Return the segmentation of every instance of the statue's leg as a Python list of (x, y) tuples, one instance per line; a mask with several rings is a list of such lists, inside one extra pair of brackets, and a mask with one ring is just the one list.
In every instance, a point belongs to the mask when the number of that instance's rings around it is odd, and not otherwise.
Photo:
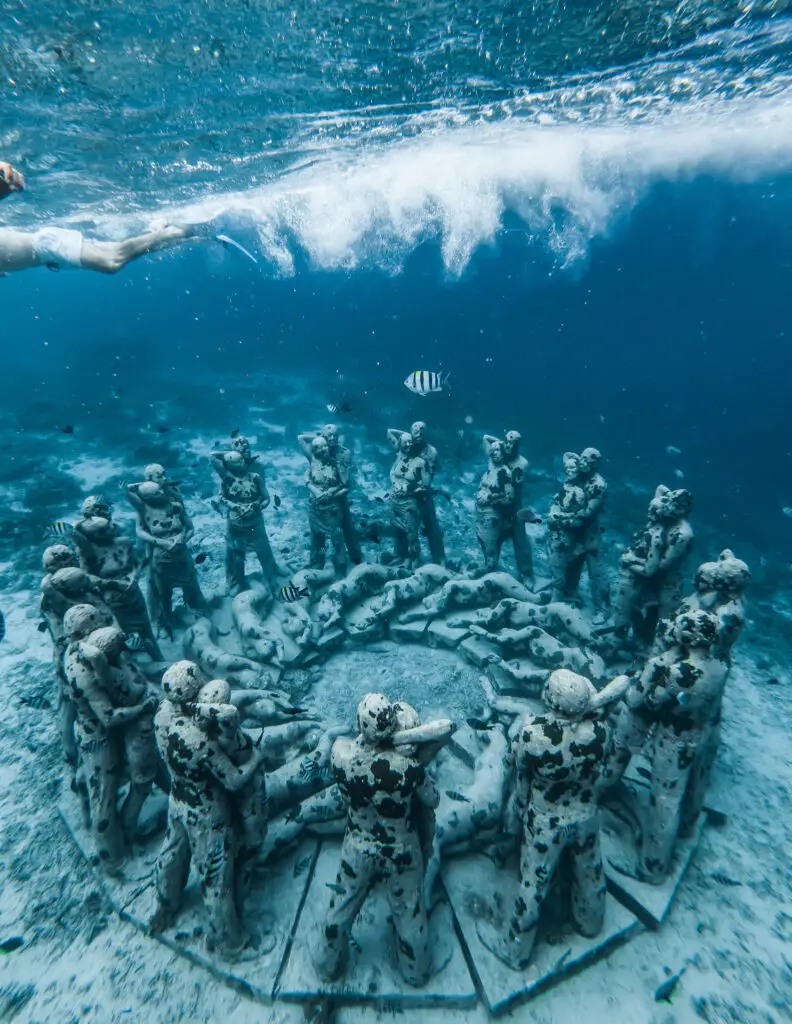
[(719, 707), (715, 719), (706, 728), (692, 768), (681, 811), (679, 835), (686, 836), (691, 834), (703, 807), (720, 741), (721, 723), (721, 711)]
[(237, 852), (234, 866), (235, 904), (241, 920), (243, 916), (245, 902), (250, 892), (255, 873), (256, 863), (267, 833), (267, 810), (266, 777), (265, 772), (261, 769), (234, 798), (235, 826), (237, 837)]
[(309, 510), (310, 549), (309, 567), (317, 569), (323, 569), (325, 565), (326, 534), (314, 515)]
[(331, 560), (335, 570), (337, 577), (342, 578), (347, 574), (348, 568), (344, 535), (340, 518), (338, 522), (334, 522), (332, 529), (329, 536), (331, 549)]
[(144, 803), (151, 791), (153, 783), (158, 773), (159, 756), (154, 735), (153, 720), (149, 717), (142, 717), (124, 727), (123, 736), (129, 780), (129, 791), (122, 805), (120, 816), (124, 835), (130, 840), (134, 838), (137, 828), (138, 819)]
[(551, 579), (551, 589), (553, 600), (564, 600), (567, 586), (567, 568), (569, 556), (569, 549), (562, 534), (558, 531), (548, 531), (547, 538), (547, 553)]
[(445, 558), (444, 538), (438, 522), (434, 495), (430, 492), (425, 495), (420, 504), (421, 518), (426, 534), (432, 562), (440, 565), (444, 564)]
[[(149, 569), (147, 584), (147, 603), (153, 627), (159, 632), (170, 633), (169, 615), (166, 615), (166, 610), (163, 601), (160, 572), (152, 565)], [(170, 609), (170, 594), (167, 608)]]
[(616, 583), (613, 599), (613, 625), (626, 636), (632, 621), (633, 609), (637, 604), (641, 589), (641, 582), (635, 575), (627, 569), (622, 569)]
[(78, 746), (75, 734), (76, 713), (74, 704), (68, 694), (67, 685), (63, 676), (62, 661), (59, 657), (56, 670), (58, 703), (58, 712), (60, 727), (60, 733), (64, 756), (67, 764), (73, 773), (76, 769), (78, 764)]
[(88, 732), (78, 725), (78, 743), (89, 797), (92, 833), (99, 860), (104, 869), (117, 870), (123, 860), (125, 849), (117, 808), (118, 791), (120, 786), (123, 764), (119, 738), (109, 733), (98, 731)]
[(277, 575), (277, 565), (266, 530), (263, 524), (262, 524), (256, 536), (254, 550), (256, 556), (260, 564), (264, 576), (268, 581)]
[(680, 825), (682, 804), (691, 770), (694, 764), (698, 745), (692, 733), (682, 737), (675, 735), (670, 727), (659, 725), (655, 733), (650, 748), (652, 766), (651, 791), (651, 809), (642, 833), (638, 848), (640, 869), (647, 881), (660, 883), (670, 872), (674, 848)]
[(498, 518), (479, 511), (476, 517), (476, 528), (477, 538), (484, 557), (485, 567), (487, 572), (497, 571), (501, 544), (500, 523)]
[(210, 815), (201, 816), (201, 808), (198, 808), (198, 821), (189, 825), (191, 845), (199, 878), (208, 922), (207, 947), (210, 951), (216, 949), (222, 954), (231, 955), (239, 951), (244, 944), (244, 937), (237, 912), (234, 896), (234, 864), (236, 852), (233, 834), (229, 825), (213, 821)]
[(157, 894), (157, 908), (149, 926), (153, 932), (160, 932), (170, 927), (175, 923), (181, 903), (183, 893), (188, 881), (192, 854), (189, 839), (184, 824), (169, 813), (168, 825), (162, 848), (158, 856), (155, 868), (155, 882)]
[(524, 582), (533, 582), (534, 576), (532, 547), (524, 523), (515, 517), (510, 530), (513, 544), (515, 560), (519, 577)]
[(414, 986), (421, 986), (427, 982), (432, 972), (432, 960), (428, 942), (428, 931), (425, 896), (423, 858), (417, 843), (412, 853), (405, 851), (404, 857), (412, 856), (411, 864), (398, 871), (393, 867), (387, 881), (387, 894), (397, 939), (397, 957), (400, 973), (407, 983)]
[(597, 543), (589, 547), (586, 553), (586, 563), (589, 580), (589, 584), (593, 605), (597, 611), (606, 611), (610, 606), (610, 597), (609, 580), (607, 570), (600, 546), (602, 540), (598, 539)]
[(327, 981), (337, 980), (345, 971), (347, 964), (351, 931), (355, 920), (363, 905), (376, 876), (380, 859), (345, 841), (342, 846), (340, 867), (334, 883), (343, 888), (343, 892), (333, 893), (323, 930), (323, 944), (317, 959), (316, 968), (321, 977)]
[(359, 539), (357, 533), (349, 504), (348, 497), (343, 496), (341, 500), (341, 512), (342, 516), (341, 523), (344, 542), (350, 559), (353, 564), (360, 564), (363, 560), (363, 556)]
[(599, 814), (578, 825), (575, 836), (569, 845), (572, 859), (571, 915), (574, 926), (579, 933), (587, 937), (594, 937), (601, 931), (604, 920), (606, 900), (606, 888), (599, 837)]
[(226, 585), (230, 595), (235, 596), (245, 589), (245, 553), (236, 544), (229, 535), (227, 540), (226, 555)]

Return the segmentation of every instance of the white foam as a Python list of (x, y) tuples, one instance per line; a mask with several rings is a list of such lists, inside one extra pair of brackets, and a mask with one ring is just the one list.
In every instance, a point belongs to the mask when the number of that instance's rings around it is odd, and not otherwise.
[(433, 129), (414, 139), (378, 144), (371, 139), (362, 147), (326, 153), (323, 159), (260, 188), (219, 197), (158, 215), (161, 223), (181, 217), (192, 221), (225, 212), (231, 220), (255, 226), (263, 255), (278, 274), (294, 273), (296, 252), (302, 250), (315, 268), (336, 269), (372, 265), (398, 271), (407, 255), (424, 240), (438, 241), (448, 273), (460, 274), (478, 247), (494, 244), (508, 211), (519, 216), (529, 233), (552, 251), (562, 266), (585, 257), (592, 239), (607, 234), (619, 217), (629, 213), (654, 181), (688, 179), (705, 172), (747, 182), (792, 167), (792, 92), (782, 95), (676, 108), (633, 125), (622, 116), (618, 123), (550, 124), (516, 119)]

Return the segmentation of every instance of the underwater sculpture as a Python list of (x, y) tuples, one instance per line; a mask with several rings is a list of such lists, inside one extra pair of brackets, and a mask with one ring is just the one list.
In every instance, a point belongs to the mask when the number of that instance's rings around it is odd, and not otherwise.
[[(152, 479), (127, 486), (127, 495), (138, 516), (136, 535), (146, 543), (149, 563), (147, 602), (153, 625), (160, 634), (172, 635), (173, 625), (172, 597), (175, 589), (180, 588), (186, 605), (194, 612), (201, 614), (206, 610), (206, 601), (201, 591), (194, 563), (187, 545), (195, 532), (176, 485), (162, 478), (158, 480)], [(163, 467), (147, 467), (147, 474)]]
[(217, 630), (209, 618), (203, 617), (198, 619), (185, 631), (183, 639), (183, 650), (188, 659), (196, 661), (210, 678), (222, 677), (243, 688), (254, 688), (266, 683), (269, 677), (261, 663), (240, 653), (226, 651), (216, 643)]
[[(584, 562), (587, 570), (592, 602), (598, 612), (605, 613), (610, 605), (610, 590), (607, 570), (603, 559), (601, 518), (607, 495), (608, 485), (599, 471), (602, 456), (597, 448), (587, 447), (581, 453), (579, 459), (579, 475), (585, 494), (586, 504), (581, 516), (583, 520), (582, 528), (584, 533)], [(579, 567), (582, 572), (583, 563)]]
[(513, 536), (513, 526), (516, 495), (512, 471), (507, 463), (503, 442), (497, 439), (484, 437), (484, 446), (488, 456), (488, 468), (481, 477), (475, 503), (475, 513), (476, 535), (484, 557), (486, 572), (497, 571), (503, 541), (508, 536)]
[(338, 427), (330, 422), (323, 427), (318, 435), (310, 432), (298, 435), (298, 440), (304, 453), (310, 457), (308, 449), (315, 437), (322, 436), (327, 443), (331, 459), (338, 473), (339, 482), (342, 489), (338, 496), (338, 502), (341, 512), (341, 528), (349, 559), (354, 564), (359, 564), (363, 559), (360, 543), (349, 503), (349, 489), (351, 485), (352, 463), (350, 450), (340, 443)]
[[(527, 459), (520, 453), (521, 435), (517, 430), (507, 431), (502, 442), (506, 463), (511, 471), (514, 490), (514, 502), (510, 528), (508, 536), (512, 539), (518, 578), (525, 582), (532, 583), (534, 574), (533, 569), (533, 556), (530, 541), (525, 530), (525, 520), (519, 513), (523, 508), (525, 479), (530, 467)], [(489, 436), (485, 436), (485, 441), (498, 440)]]
[[(158, 701), (124, 654), (124, 637), (119, 628), (98, 626), (102, 614), (90, 605), (76, 605), (64, 616), (64, 629), (69, 642), (64, 658), (64, 674), (75, 711), (75, 729), (81, 765), (88, 794), (92, 833), (99, 862), (105, 871), (116, 872), (124, 859), (127, 836), (132, 839), (141, 807), (159, 770), (155, 751), (146, 739), (151, 737), (150, 724)], [(117, 806), (119, 790), (124, 781), (125, 769), (129, 776), (130, 789), (119, 815)]]
[(242, 451), (212, 452), (210, 456), (211, 464), (220, 481), (219, 501), (226, 510), (226, 578), (228, 593), (234, 597), (246, 588), (245, 569), (246, 553), (251, 552), (256, 555), (265, 579), (270, 580), (277, 576), (278, 570), (266, 530), (262, 512), (272, 502), (262, 474), (252, 469), (253, 461), (248, 449), (247, 459)]
[(242, 642), (243, 654), (255, 661), (279, 665), (284, 654), (283, 642), (266, 629), (263, 624), (272, 606), (274, 598), (272, 592), (268, 590), (246, 590), (234, 597), (232, 604), (232, 612), (233, 620)]
[[(428, 442), (426, 434), (426, 424), (422, 421), (417, 421), (412, 424), (409, 433), (412, 439), (412, 453), (424, 461), (424, 490), (417, 492), (416, 499), (419, 515), (420, 524), (426, 536), (432, 562), (443, 566), (445, 559), (445, 551), (443, 534), (438, 522), (434, 494), (432, 486), (438, 463), (438, 453), (436, 448)], [(387, 435), (392, 444), (397, 448), (398, 440), (404, 432), (396, 429), (388, 429)]]
[(324, 436), (313, 436), (310, 441), (306, 440), (308, 435), (300, 435), (298, 439), (302, 450), (308, 459), (309, 466), (305, 478), (309, 493), (310, 567), (316, 569), (324, 569), (327, 541), (330, 541), (332, 563), (337, 577), (343, 577), (347, 569), (344, 529), (344, 510), (342, 502), (348, 495), (348, 480), (344, 483), (344, 476), (333, 458), (329, 444)]
[(422, 514), (420, 506), (432, 478), (424, 458), (417, 454), (417, 446), (411, 434), (388, 430), (388, 438), (396, 451), (396, 457), (390, 471), (390, 489), (388, 498), (391, 517), (395, 532), (395, 543), (394, 560), (405, 564), (408, 569), (413, 569), (419, 564), (421, 556), (420, 527)]
[(653, 883), (661, 882), (670, 871), (676, 838), (690, 830), (701, 812), (712, 762), (716, 751), (722, 701), (728, 666), (713, 649), (718, 639), (718, 618), (706, 610), (683, 612), (674, 619), (672, 634), (673, 646), (649, 660), (640, 674), (633, 677), (618, 718), (613, 750), (603, 781), (609, 787), (620, 781), (633, 754), (643, 751), (651, 762), (650, 797), (646, 820), (641, 820), (636, 876)]
[[(265, 754), (261, 748), (248, 749), (244, 739), (233, 732), (233, 718), (225, 723), (228, 728), (208, 728), (212, 718), (205, 705), (199, 709), (198, 699), (203, 683), (199, 667), (190, 661), (179, 661), (164, 673), (162, 684), (165, 697), (155, 717), (157, 743), (173, 779), (169, 802), (167, 833), (156, 864), (157, 908), (149, 925), (152, 931), (161, 932), (175, 923), (192, 862), (200, 877), (205, 912), (208, 920), (207, 949), (231, 959), (242, 954), (246, 941), (238, 907), (235, 869), (240, 840), (239, 825), (232, 802), (252, 781), (263, 765)], [(239, 765), (223, 747), (223, 743), (232, 747), (239, 740)], [(252, 826), (253, 846), (261, 826), (258, 820)]]
[[(744, 591), (751, 578), (750, 570), (745, 562), (735, 557), (731, 550), (724, 548), (716, 561), (701, 563), (694, 577), (694, 593), (681, 602), (676, 614), (688, 611), (707, 610), (718, 619), (717, 637), (714, 649), (720, 659), (730, 664), (732, 650), (744, 626), (746, 613)], [(658, 625), (654, 653), (659, 653), (673, 643), (673, 619), (662, 619)]]
[(601, 658), (578, 647), (565, 646), (553, 636), (537, 625), (531, 625), (518, 629), (503, 627), (494, 631), (490, 631), (480, 626), (472, 625), (470, 629), (472, 633), (480, 636), (496, 646), (503, 649), (507, 657), (522, 651), (527, 652), (536, 665), (550, 669), (565, 668), (597, 679), (602, 675), (604, 666)]
[(647, 525), (635, 535), (629, 547), (622, 552), (620, 571), (614, 594), (613, 623), (616, 628), (614, 638), (616, 642), (627, 640), (631, 627), (637, 640), (647, 644), (652, 642), (658, 620), (672, 615), (681, 601), (684, 563), (693, 542), (693, 531), (686, 518), (692, 507), (692, 497), (689, 491), (682, 489), (672, 491), (660, 484), (650, 504)]
[(398, 567), (367, 563), (363, 563), (353, 568), (343, 579), (332, 584), (322, 596), (317, 607), (317, 615), (324, 632), (341, 623), (344, 610), (361, 600), (381, 592), (389, 582), (406, 575), (406, 570)]
[(414, 573), (400, 578), (392, 578), (385, 584), (380, 598), (373, 602), (365, 619), (361, 621), (361, 628), (365, 629), (380, 621), (387, 622), (403, 609), (427, 597), (453, 578), (451, 571), (437, 564), (430, 563), (416, 569)]
[(448, 621), (449, 626), (459, 628), (478, 626), (490, 632), (494, 632), (503, 627), (518, 630), (537, 624), (554, 635), (568, 636), (572, 640), (587, 645), (592, 644), (594, 639), (591, 626), (579, 609), (564, 602), (551, 602), (543, 605), (513, 597), (504, 597), (493, 606), (481, 608), (450, 617)]
[(501, 571), (489, 573), (476, 579), (454, 578), (449, 580), (440, 588), (425, 598), (420, 607), (404, 612), (399, 620), (406, 623), (440, 615), (457, 608), (478, 608), (503, 598), (511, 598), (521, 601), (527, 601), (531, 596), (530, 592), (509, 573)]
[[(374, 883), (380, 880), (385, 886), (397, 939), (397, 962), (404, 980), (414, 986), (424, 985), (431, 975), (432, 963), (429, 945), (424, 880), (426, 851), (432, 847), (433, 813), (440, 797), (413, 745), (397, 745), (397, 733), (406, 717), (418, 723), (414, 709), (392, 703), (381, 693), (368, 693), (357, 708), (358, 737), (353, 740), (338, 739), (333, 747), (332, 762), (334, 774), (349, 807), (335, 892), (324, 925), (323, 946), (316, 966), (325, 980), (334, 981), (343, 974), (347, 962), (351, 928)], [(450, 733), (450, 723), (431, 723), (440, 727), (432, 735), (432, 742)], [(406, 729), (406, 737), (421, 730)]]
[(525, 716), (513, 747), (517, 779), (516, 803), (522, 820), (522, 842), (520, 860), (520, 889), (505, 931), (489, 920), (478, 921), (477, 929), (482, 942), (505, 964), (515, 970), (526, 969), (532, 956), (543, 902), (551, 886), (562, 854), (567, 849), (571, 858), (570, 914), (573, 925), (584, 936), (595, 936), (602, 928), (605, 910), (605, 884), (599, 840), (599, 818), (597, 788), (609, 749), (610, 731), (601, 710), (623, 694), (628, 684), (627, 677), (617, 677), (599, 695), (587, 678), (564, 669), (553, 672), (543, 691), (546, 713)]
[(93, 495), (84, 501), (82, 507), (83, 519), (74, 526), (72, 538), (78, 551), (81, 568), (106, 582), (105, 599), (122, 629), (128, 633), (135, 633), (145, 641), (148, 653), (156, 660), (162, 660), (162, 655), (155, 639), (144, 597), (138, 581), (145, 565), (138, 557), (133, 543), (112, 520), (112, 508), (102, 499)]

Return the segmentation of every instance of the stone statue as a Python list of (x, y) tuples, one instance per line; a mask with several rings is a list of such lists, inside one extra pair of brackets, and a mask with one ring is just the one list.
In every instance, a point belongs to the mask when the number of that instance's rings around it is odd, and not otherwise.
[(609, 747), (611, 731), (599, 715), (604, 705), (622, 695), (629, 681), (621, 676), (598, 694), (587, 678), (561, 668), (551, 674), (542, 695), (548, 711), (541, 715), (526, 715), (513, 748), (517, 778), (517, 805), (521, 815), (523, 832), (520, 865), (520, 889), (505, 933), (489, 921), (480, 920), (476, 928), (483, 943), (505, 964), (514, 970), (524, 970), (531, 961), (542, 905), (551, 887), (562, 852), (567, 849), (571, 857), (570, 911), (574, 928), (585, 936), (596, 936), (604, 921), (606, 893), (599, 839), (597, 788)]
[(424, 881), (426, 837), (422, 832), (426, 821), (425, 809), (432, 811), (439, 803), (439, 796), (421, 761), (411, 751), (394, 748), (392, 740), (398, 728), (397, 709), (383, 694), (370, 693), (358, 704), (357, 725), (360, 735), (354, 740), (337, 740), (333, 748), (332, 760), (334, 773), (348, 804), (348, 819), (341, 852), (341, 862), (336, 881), (339, 893), (333, 895), (324, 928), (324, 946), (317, 966), (323, 978), (331, 981), (341, 977), (346, 967), (351, 929), (374, 883), (381, 880), (385, 886), (397, 939), (397, 960), (402, 977), (411, 985), (421, 986), (430, 978), (432, 966), (428, 937)]
[(511, 470), (515, 495), (510, 535), (513, 545), (518, 577), (524, 582), (533, 583), (533, 556), (530, 542), (525, 529), (525, 520), (519, 513), (523, 508), (525, 479), (530, 467), (527, 459), (520, 453), (521, 435), (518, 431), (512, 430), (507, 432), (503, 441), (503, 447), (506, 463)]
[(89, 497), (82, 505), (83, 519), (75, 525), (72, 536), (78, 551), (81, 565), (84, 571), (104, 580), (106, 599), (124, 633), (137, 633), (146, 643), (148, 652), (156, 660), (163, 660), (154, 636), (144, 598), (138, 582), (145, 565), (137, 556), (133, 543), (112, 520), (112, 510), (109, 504), (103, 503), (96, 497)]
[(554, 600), (573, 600), (577, 595), (580, 576), (585, 557), (585, 534), (583, 516), (586, 506), (586, 496), (580, 470), (580, 458), (576, 453), (568, 452), (563, 455), (564, 481), (561, 491), (554, 498), (547, 517), (547, 547), (552, 579), (552, 593)]
[(219, 500), (226, 510), (226, 578), (229, 595), (234, 597), (246, 588), (245, 571), (246, 552), (252, 552), (257, 556), (265, 580), (274, 580), (278, 571), (267, 534), (262, 511), (269, 506), (271, 499), (262, 473), (254, 471), (251, 456), (247, 462), (241, 451), (221, 452), (217, 451), (210, 454), (211, 463), (220, 481)]
[(728, 665), (712, 650), (718, 640), (718, 618), (706, 610), (682, 612), (674, 621), (672, 647), (649, 660), (641, 673), (633, 678), (618, 720), (613, 753), (603, 782), (609, 787), (620, 780), (633, 754), (643, 750), (651, 762), (650, 794), (648, 820), (641, 822), (637, 876), (652, 883), (660, 883), (670, 871), (676, 837), (692, 828), (702, 808), (710, 769), (718, 741), (713, 733), (719, 726)]
[(128, 498), (138, 515), (137, 536), (146, 543), (150, 565), (148, 581), (148, 605), (153, 623), (158, 632), (171, 636), (173, 627), (172, 596), (175, 588), (181, 588), (184, 601), (191, 610), (199, 614), (206, 610), (206, 602), (201, 591), (194, 563), (187, 545), (195, 532), (175, 483), (147, 480), (127, 487)]
[(672, 491), (660, 484), (649, 506), (648, 524), (633, 539), (630, 545), (621, 555), (621, 566), (615, 592), (613, 622), (616, 629), (614, 636), (617, 642), (626, 640), (631, 626), (640, 642), (652, 643), (658, 619), (671, 616), (680, 603), (683, 580), (683, 568), (693, 540), (693, 531), (686, 518), (692, 507), (692, 496), (684, 489)]
[[(445, 552), (443, 535), (438, 522), (432, 485), (437, 470), (438, 460), (437, 449), (428, 442), (426, 435), (426, 424), (422, 421), (417, 421), (411, 425), (410, 434), (412, 441), (412, 453), (424, 461), (424, 483), (425, 489), (417, 494), (417, 504), (420, 523), (426, 536), (432, 562), (438, 565), (443, 565), (445, 561)], [(398, 450), (399, 439), (404, 432), (396, 429), (389, 429), (387, 433), (389, 441)]]
[(434, 562), (420, 567), (412, 574), (405, 578), (393, 579), (385, 583), (382, 594), (378, 600), (372, 603), (370, 617), (364, 625), (370, 625), (377, 621), (387, 621), (397, 615), (400, 610), (426, 598), (452, 579), (452, 572)]
[(579, 460), (579, 475), (586, 497), (586, 505), (581, 515), (584, 534), (584, 561), (588, 573), (589, 585), (594, 609), (603, 615), (610, 606), (610, 588), (602, 551), (602, 533), (601, 518), (607, 494), (607, 483), (599, 471), (602, 455), (596, 448), (588, 447), (581, 452)]
[(512, 470), (507, 464), (503, 443), (497, 439), (485, 439), (484, 443), (489, 457), (488, 467), (481, 479), (476, 497), (475, 510), (476, 534), (484, 556), (486, 572), (497, 571), (503, 540), (508, 536), (514, 536), (513, 524), (516, 495)]
[[(112, 640), (97, 625), (102, 615), (91, 605), (75, 605), (64, 616), (64, 629), (69, 642), (64, 658), (64, 674), (76, 714), (75, 728), (81, 763), (88, 791), (92, 832), (100, 865), (106, 872), (118, 872), (125, 854), (124, 825), (132, 833), (140, 809), (156, 772), (156, 766), (147, 785), (139, 786), (138, 764), (130, 768), (131, 787), (120, 816), (117, 809), (119, 790), (124, 781), (125, 763), (124, 729), (144, 716), (152, 716), (158, 700), (143, 686), (141, 690), (133, 687), (125, 696), (102, 648), (110, 647), (115, 654), (123, 651), (124, 636), (116, 627), (104, 627), (112, 631)], [(135, 737), (129, 741), (135, 748)], [(141, 787), (145, 792), (141, 800)]]
[(335, 424), (326, 424), (318, 435), (313, 433), (305, 433), (298, 436), (298, 441), (304, 453), (310, 459), (310, 446), (315, 437), (322, 436), (327, 443), (331, 459), (336, 468), (341, 489), (338, 495), (338, 503), (341, 513), (341, 528), (349, 559), (354, 564), (362, 563), (363, 557), (359, 539), (349, 504), (349, 490), (351, 483), (351, 451), (340, 443), (338, 429)]
[(518, 630), (537, 625), (556, 636), (560, 634), (568, 637), (579, 644), (590, 645), (594, 639), (591, 625), (578, 608), (564, 602), (552, 602), (541, 604), (506, 596), (493, 607), (487, 607), (453, 616), (447, 622), (453, 629), (478, 626), (492, 633), (502, 628)]
[[(706, 609), (718, 619), (718, 634), (714, 650), (720, 659), (730, 665), (732, 648), (739, 637), (745, 622), (745, 607), (744, 590), (751, 578), (751, 573), (746, 563), (736, 557), (729, 549), (724, 549), (716, 561), (703, 563), (697, 571), (694, 580), (695, 592), (681, 602), (676, 614)], [(659, 622), (655, 644), (655, 653), (660, 653), (673, 644), (673, 619), (664, 619)]]
[(430, 594), (418, 608), (410, 610), (402, 614), (401, 621), (406, 623), (445, 614), (447, 611), (458, 608), (477, 608), (508, 598), (524, 602), (531, 596), (530, 592), (510, 574), (506, 572), (491, 572), (477, 579), (451, 579), (438, 590)]
[(405, 570), (389, 566), (367, 563), (363, 563), (354, 567), (346, 577), (332, 584), (322, 596), (317, 607), (317, 615), (325, 631), (340, 623), (345, 610), (362, 600), (378, 593), (391, 581), (406, 574)]
[(420, 530), (422, 502), (429, 486), (430, 475), (425, 460), (416, 453), (416, 446), (411, 435), (405, 432), (394, 437), (395, 432), (389, 431), (389, 439), (396, 449), (396, 458), (390, 471), (389, 507), (393, 524), (396, 530), (395, 559), (405, 564), (408, 569), (413, 569), (419, 564), (421, 555)]
[(232, 615), (234, 623), (241, 639), (244, 654), (253, 660), (263, 663), (271, 663), (280, 666), (284, 653), (283, 641), (266, 629), (263, 624), (273, 605), (273, 593), (269, 590), (249, 590), (239, 594), (232, 600)]
[(575, 646), (565, 646), (538, 625), (529, 625), (519, 629), (503, 627), (496, 631), (490, 631), (480, 626), (472, 625), (471, 632), (484, 638), (489, 642), (504, 650), (507, 657), (515, 653), (526, 652), (537, 665), (548, 668), (566, 668), (599, 680), (604, 668), (602, 660), (599, 656)]
[(348, 483), (343, 483), (343, 476), (333, 457), (327, 441), (323, 436), (316, 436), (309, 442), (300, 439), (300, 445), (309, 462), (306, 480), (309, 493), (309, 523), (311, 540), (310, 567), (316, 569), (324, 569), (326, 542), (330, 540), (332, 562), (338, 577), (345, 576), (347, 566), (343, 526), (344, 514), (341, 501), (348, 496)]
[(164, 674), (162, 683), (165, 697), (155, 717), (157, 743), (173, 779), (169, 805), (167, 833), (155, 867), (158, 907), (150, 923), (151, 930), (159, 933), (175, 923), (192, 861), (200, 878), (205, 911), (208, 919), (207, 948), (229, 958), (242, 954), (246, 942), (236, 902), (234, 871), (238, 845), (232, 802), (233, 795), (245, 789), (262, 766), (265, 752), (255, 747), (246, 761), (237, 766), (222, 746), (218, 734), (211, 736), (206, 717), (199, 714), (196, 704), (203, 682), (198, 666), (187, 660), (171, 666)]
[(222, 677), (243, 688), (259, 688), (266, 681), (264, 668), (262, 664), (239, 653), (226, 651), (216, 643), (216, 628), (208, 617), (201, 617), (186, 630), (183, 639), (183, 650), (188, 659), (196, 661), (209, 677)]

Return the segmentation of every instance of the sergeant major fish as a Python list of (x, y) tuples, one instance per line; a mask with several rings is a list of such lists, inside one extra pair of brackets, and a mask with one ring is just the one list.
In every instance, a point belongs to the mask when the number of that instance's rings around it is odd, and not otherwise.
[(433, 371), (421, 370), (411, 372), (404, 382), (405, 386), (414, 393), (423, 396), (433, 393), (441, 392), (447, 383), (450, 377), (450, 373), (438, 373)]
[(279, 596), (284, 603), (292, 603), (304, 597), (310, 597), (310, 590), (307, 588), (299, 588), (291, 583), (280, 589)]

